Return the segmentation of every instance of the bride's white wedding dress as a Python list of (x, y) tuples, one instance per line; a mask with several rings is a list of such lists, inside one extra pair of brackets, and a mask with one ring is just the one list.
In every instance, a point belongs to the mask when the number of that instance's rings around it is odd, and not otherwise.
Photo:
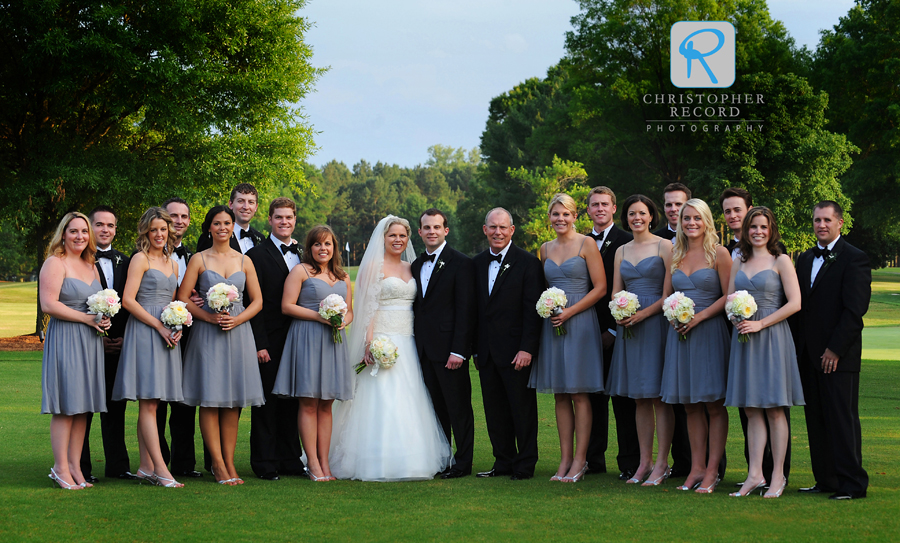
[(369, 368), (358, 374), (354, 400), (335, 404), (334, 437), (329, 457), (331, 471), (337, 478), (371, 481), (429, 480), (452, 463), (450, 446), (440, 426), (422, 376), (413, 335), (413, 315), (412, 306), (416, 293), (415, 280), (407, 282), (395, 277), (383, 278), (374, 319), (373, 337), (386, 336), (398, 347), (399, 355), (394, 367), (382, 369), (373, 377)]

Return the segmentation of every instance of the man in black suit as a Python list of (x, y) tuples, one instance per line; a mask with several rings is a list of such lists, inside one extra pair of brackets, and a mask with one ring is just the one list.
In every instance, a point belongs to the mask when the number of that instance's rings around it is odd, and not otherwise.
[(491, 470), (478, 473), (478, 477), (510, 475), (513, 480), (530, 479), (534, 474), (534, 468), (538, 458), (537, 435), (538, 429), (536, 391), (528, 387), (532, 361), (538, 352), (542, 322), (534, 308), (545, 286), (541, 263), (537, 257), (515, 246), (511, 241), (515, 230), (510, 213), (502, 208), (494, 208), (487, 214), (483, 228), (490, 248), (474, 257), (477, 318), (478, 322), (474, 352), (481, 383), (486, 422), (495, 460)]
[(279, 475), (301, 475), (303, 468), (298, 427), (298, 399), (276, 397), (272, 393), (286, 339), (292, 319), (282, 313), (281, 306), (285, 281), (292, 268), (300, 264), (299, 244), (291, 238), (296, 224), (296, 203), (288, 198), (280, 197), (273, 200), (269, 206), (268, 219), (272, 235), (246, 253), (257, 271), (264, 308), (251, 320), (265, 399), (265, 405), (252, 407), (250, 444), (251, 466), (255, 474), (262, 479), (273, 481), (280, 479)]
[[(739, 245), (743, 220), (749, 210), (753, 207), (751, 194), (745, 189), (738, 187), (731, 187), (722, 192), (719, 198), (726, 222), (732, 232), (732, 237), (725, 246), (735, 261), (741, 257)], [(774, 463), (771, 446), (772, 441), (769, 425), (768, 417), (764, 417), (767, 435), (766, 445), (763, 456), (762, 469), (766, 481), (771, 481)], [(747, 435), (747, 428), (748, 420), (744, 409), (739, 407), (739, 416), (744, 437), (744, 454), (749, 466), (749, 449)], [(791, 441), (788, 439), (784, 462), (783, 471), (785, 480), (789, 480), (791, 460)], [(790, 408), (785, 406), (784, 411), (789, 433), (790, 435)], [(784, 246), (779, 240), (778, 245), (783, 254), (789, 254)], [(733, 330), (733, 324), (726, 318), (729, 328)]]
[[(616, 209), (616, 197), (612, 190), (604, 186), (599, 186), (592, 189), (588, 196), (588, 214), (593, 222), (593, 229), (589, 235), (595, 240), (602, 256), (608, 284), (607, 292), (595, 306), (602, 334), (604, 366), (604, 382), (608, 376), (615, 341), (616, 323), (610, 312), (608, 305), (612, 295), (611, 288), (614, 271), (615, 252), (618, 248), (633, 239), (633, 235), (617, 227), (613, 220)], [(613, 409), (616, 423), (618, 449), (617, 462), (621, 480), (627, 480), (634, 476), (640, 460), (640, 455), (635, 416), (635, 401), (630, 398), (617, 396), (612, 398)], [(608, 446), (609, 396), (602, 393), (590, 394), (593, 416), (587, 459), (590, 473), (603, 473), (607, 472), (605, 454)]]
[[(246, 183), (240, 183), (234, 187), (231, 193), (228, 206), (235, 213), (235, 226), (230, 243), (230, 247), (245, 254), (252, 248), (262, 243), (266, 239), (263, 234), (250, 226), (250, 222), (257, 212), (258, 206), (258, 193), (253, 185)], [(207, 232), (202, 232), (198, 240), (197, 253), (209, 248), (213, 245), (211, 235)]]
[[(683, 404), (673, 404), (673, 411), (675, 420), (671, 452), (673, 461), (671, 477), (685, 477), (690, 473), (691, 463), (690, 443), (687, 428), (687, 417)], [(664, 189), (664, 200), (663, 211), (667, 220), (666, 224), (653, 233), (658, 236), (670, 240), (674, 245), (680, 210), (685, 203), (692, 197), (690, 189), (683, 183), (669, 183)], [(724, 467), (721, 471), (724, 475)]]
[(813, 487), (800, 489), (801, 492), (834, 492), (829, 498), (838, 500), (864, 498), (867, 492), (868, 474), (862, 466), (861, 431), (858, 408), (863, 316), (867, 311), (871, 294), (871, 271), (867, 255), (845, 241), (839, 234), (843, 225), (843, 212), (840, 205), (832, 201), (822, 201), (814, 207), (813, 220), (817, 246), (801, 254), (797, 262), (798, 279), (801, 287), (802, 307), (795, 336), (800, 373), (806, 402), (805, 409), (812, 468), (816, 483)]
[[(126, 401), (113, 402), (111, 398), (123, 340), (124, 331), (128, 318), (128, 312), (122, 309), (111, 320), (108, 336), (103, 338), (105, 353), (105, 372), (107, 412), (100, 414), (102, 438), (105, 458), (104, 475), (109, 478), (134, 479), (135, 477), (130, 471), (130, 461), (125, 444), (125, 421)], [(109, 206), (98, 206), (90, 212), (89, 216), (97, 243), (96, 263), (102, 287), (114, 289), (121, 297), (123, 292), (130, 260), (126, 255), (112, 248), (112, 243), (116, 235), (117, 217)], [(92, 473), (89, 443), (92, 415), (88, 414), (85, 438), (81, 459), (82, 472), (88, 482), (96, 482), (97, 478)]]
[(471, 385), (468, 362), (474, 326), (474, 295), (472, 281), (474, 269), (471, 259), (447, 245), (445, 239), (449, 232), (446, 215), (438, 209), (432, 208), (423, 212), (419, 220), (418, 232), (425, 244), (427, 250), (412, 263), (411, 272), (417, 283), (417, 294), (413, 305), (415, 339), (424, 381), (428, 389), (437, 415), (449, 442), (451, 438), (451, 430), (456, 443), (455, 464), (440, 475), (442, 479), (458, 478), (471, 474), (474, 445), (474, 418), (471, 400)]

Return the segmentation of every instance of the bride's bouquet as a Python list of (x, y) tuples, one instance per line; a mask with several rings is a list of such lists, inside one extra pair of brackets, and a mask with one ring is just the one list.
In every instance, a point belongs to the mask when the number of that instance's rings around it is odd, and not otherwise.
[(210, 308), (217, 312), (228, 311), (234, 303), (240, 301), (240, 294), (236, 286), (226, 283), (221, 282), (211, 286), (207, 292), (207, 302)]
[[(192, 315), (187, 309), (186, 303), (179, 301), (172, 301), (163, 310), (160, 319), (163, 324), (172, 331), (170, 338), (174, 338), (176, 332), (183, 330), (183, 327), (192, 325)], [(175, 348), (170, 343), (169, 348)]]
[(348, 307), (343, 297), (337, 294), (330, 294), (320, 302), (318, 312), (320, 316), (330, 322), (332, 329), (333, 343), (342, 343), (342, 337), (339, 329), (348, 310)]
[[(88, 297), (87, 301), (88, 313), (96, 315), (95, 322), (99, 323), (105, 315), (110, 318), (116, 315), (121, 308), (120, 298), (114, 289), (104, 289)], [(106, 336), (108, 335), (106, 331), (97, 331), (97, 335)]]
[[(542, 293), (536, 305), (536, 309), (539, 315), (545, 319), (561, 314), (563, 309), (567, 304), (567, 298), (564, 291), (556, 287), (550, 287)], [(563, 326), (559, 326), (554, 328), (557, 336), (565, 335), (567, 332)]]
[[(663, 311), (665, 316), (670, 323), (679, 322), (677, 323), (686, 324), (692, 320), (695, 314), (694, 309), (695, 302), (678, 290), (664, 300), (663, 305)], [(680, 341), (686, 340), (686, 334), (679, 333), (678, 336)]]
[[(620, 321), (632, 316), (640, 309), (641, 305), (636, 295), (628, 291), (622, 290), (612, 296), (609, 306), (611, 314), (616, 321)], [(630, 328), (624, 327), (624, 339), (633, 338), (633, 332)]]
[[(757, 312), (758, 307), (753, 296), (747, 290), (739, 290), (727, 296), (725, 307), (727, 318), (736, 325), (741, 322), (750, 318)], [(739, 334), (739, 342), (744, 343), (748, 341), (748, 334)]]
[[(383, 336), (377, 336), (371, 343), (368, 349), (374, 360), (373, 368), (371, 374), (374, 378), (376, 376), (380, 368), (389, 369), (395, 364), (399, 354), (397, 346), (388, 338)], [(367, 366), (365, 362), (362, 362), (354, 367), (357, 374), (362, 372)]]

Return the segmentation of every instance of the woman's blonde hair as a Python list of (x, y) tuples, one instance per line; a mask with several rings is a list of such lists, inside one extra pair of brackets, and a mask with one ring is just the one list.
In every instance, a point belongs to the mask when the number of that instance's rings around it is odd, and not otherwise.
[(81, 258), (92, 265), (95, 263), (95, 255), (97, 247), (92, 226), (88, 217), (82, 213), (73, 211), (66, 214), (62, 219), (54, 233), (49, 244), (46, 254), (47, 259), (51, 256), (62, 257), (66, 255), (64, 238), (65, 232), (69, 225), (72, 221), (79, 218), (84, 220), (87, 225), (89, 233), (88, 245), (82, 253)]
[(577, 215), (577, 207), (574, 199), (570, 195), (563, 193), (556, 193), (550, 201), (548, 207), (548, 216), (551, 212), (553, 207), (558, 204), (562, 205), (566, 209), (571, 212), (573, 216)]
[(384, 232), (386, 236), (391, 227), (397, 224), (403, 225), (406, 230), (408, 237), (411, 237), (411, 228), (409, 223), (406, 219), (399, 217), (394, 217), (385, 224)]
[(673, 273), (680, 265), (686, 255), (688, 248), (688, 239), (682, 228), (682, 221), (684, 210), (688, 207), (695, 209), (699, 214), (704, 225), (703, 249), (708, 268), (715, 268), (716, 260), (716, 248), (718, 241), (711, 211), (708, 205), (702, 199), (691, 198), (680, 208), (672, 260), (671, 269)]
[(159, 219), (165, 221), (168, 231), (168, 235), (166, 245), (163, 249), (163, 253), (167, 256), (171, 255), (175, 247), (176, 239), (172, 221), (170, 216), (166, 210), (160, 207), (149, 207), (141, 217), (138, 224), (138, 235), (136, 243), (136, 249), (147, 256), (151, 245), (148, 234), (150, 230), (152, 221)]

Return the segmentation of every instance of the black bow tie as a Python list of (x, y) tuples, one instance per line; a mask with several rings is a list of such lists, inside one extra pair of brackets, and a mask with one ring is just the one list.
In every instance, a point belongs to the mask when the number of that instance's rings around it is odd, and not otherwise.
[(113, 249), (108, 249), (110, 250), (98, 250), (96, 253), (96, 257), (97, 259), (102, 258), (113, 260), (115, 255)]
[(238, 239), (251, 238), (252, 241), (252, 233), (248, 230), (243, 230), (242, 228)]
[(595, 234), (592, 230), (588, 235), (594, 239), (596, 241), (602, 241), (604, 237), (603, 233), (599, 234)]
[(502, 261), (503, 256), (502, 254), (503, 253), (495, 255), (491, 254), (489, 261), (496, 261), (499, 265)]
[(427, 254), (427, 252), (421, 254), (422, 257), (425, 261), (434, 262), (436, 257), (436, 253), (434, 254)]
[(299, 244), (295, 244), (287, 245), (281, 244), (281, 251), (284, 256), (289, 252), (291, 252), (299, 256)]
[(187, 250), (185, 246), (181, 245), (181, 246), (176, 247), (173, 252), (176, 256), (186, 259), (187, 257)]
[(813, 247), (813, 252), (816, 258), (820, 257), (824, 258), (823, 259), (828, 257), (831, 253), (831, 251), (827, 248), (822, 249), (818, 246)]

